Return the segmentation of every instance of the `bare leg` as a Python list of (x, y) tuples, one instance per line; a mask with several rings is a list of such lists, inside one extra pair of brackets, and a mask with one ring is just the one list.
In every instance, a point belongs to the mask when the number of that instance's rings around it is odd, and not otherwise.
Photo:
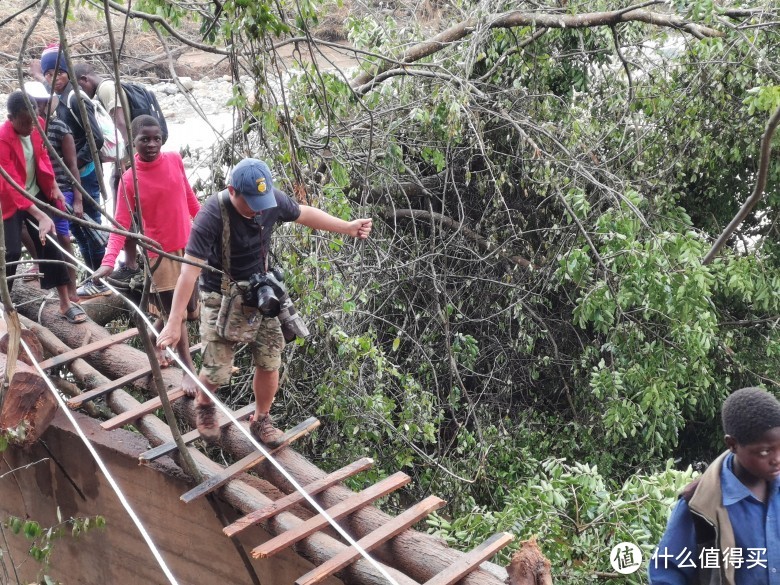
[(187, 396), (194, 397), (198, 391), (198, 385), (189, 372), (193, 373), (196, 371), (189, 349), (188, 337), (188, 333), (186, 325), (186, 321), (182, 321), (181, 326), (181, 335), (176, 347), (179, 356), (188, 371), (184, 371), (182, 381), (182, 388)]
[[(69, 263), (68, 272), (71, 281), (68, 285), (68, 292), (70, 301), (76, 303), (80, 302), (81, 298), (76, 294), (76, 283), (77, 277), (75, 267), (70, 261), (65, 258)], [(75, 255), (72, 243), (69, 235), (58, 234), (57, 237), (60, 244), (66, 252), (72, 256)]]
[[(59, 312), (64, 315), (64, 314), (71, 309), (71, 302), (69, 298), (69, 292), (67, 283), (56, 287), (59, 301)], [(72, 322), (81, 323), (85, 322), (87, 319), (86, 313), (80, 312), (80, 314), (75, 316)]]
[(259, 420), (261, 416), (268, 414), (279, 387), (279, 370), (266, 370), (256, 367), (253, 379), (253, 388), (255, 396), (256, 406), (253, 420)]

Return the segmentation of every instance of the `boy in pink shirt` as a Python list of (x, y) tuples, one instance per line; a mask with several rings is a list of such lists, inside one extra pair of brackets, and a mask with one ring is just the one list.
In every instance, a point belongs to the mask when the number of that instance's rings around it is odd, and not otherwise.
[[(130, 227), (134, 213), (140, 215), (145, 236), (159, 243), (162, 251), (182, 257), (191, 229), (191, 220), (200, 209), (200, 205), (186, 177), (181, 156), (174, 152), (161, 152), (162, 134), (158, 121), (153, 116), (143, 115), (132, 120), (131, 129), (135, 151), (135, 161), (140, 210), (136, 210), (136, 200), (132, 169), (125, 172), (118, 189), (115, 220), (126, 229)], [(149, 256), (152, 267), (153, 290), (159, 297), (165, 315), (170, 312), (173, 293), (182, 263), (165, 257), (160, 258), (150, 250)], [(109, 237), (105, 255), (100, 267), (93, 276), (94, 280), (111, 275), (116, 260), (125, 243), (125, 236), (113, 233)], [(181, 337), (176, 347), (178, 354), (191, 371), (195, 369), (190, 355), (186, 323), (181, 321)], [(195, 388), (195, 382), (185, 373), (181, 384), (184, 389)], [(158, 357), (162, 365), (168, 365), (169, 361), (161, 351)], [(163, 322), (161, 318), (155, 326), (161, 328)]]

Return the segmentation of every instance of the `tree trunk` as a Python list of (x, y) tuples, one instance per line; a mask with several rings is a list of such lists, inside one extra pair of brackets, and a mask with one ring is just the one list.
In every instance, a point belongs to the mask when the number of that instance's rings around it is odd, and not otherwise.
[[(22, 446), (29, 446), (39, 438), (53, 418), (58, 406), (56, 400), (43, 379), (34, 368), (19, 360), (16, 365), (16, 370), (5, 397), (0, 414), (0, 430), (13, 430), (9, 437), (13, 442)], [(5, 372), (7, 364), (7, 357), (4, 353), (0, 353), (0, 371)]]

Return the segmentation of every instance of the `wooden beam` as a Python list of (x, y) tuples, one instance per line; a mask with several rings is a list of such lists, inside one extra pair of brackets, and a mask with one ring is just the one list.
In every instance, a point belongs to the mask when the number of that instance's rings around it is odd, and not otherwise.
[[(255, 511), (237, 520), (222, 529), (226, 536), (232, 537), (249, 527), (286, 510), (303, 500), (305, 496), (296, 490), (265, 507)], [(314, 495), (360, 472), (370, 468), (374, 462), (372, 458), (363, 458), (338, 470), (319, 480), (310, 483), (303, 487), (307, 494)]]
[[(139, 418), (156, 410), (161, 408), (161, 400), (158, 396), (143, 403), (136, 408), (125, 412), (100, 424), (104, 430), (113, 430), (133, 422)], [(181, 387), (168, 392), (168, 400), (174, 401), (184, 396), (185, 394)]]
[(427, 581), (424, 585), (452, 585), (461, 580), (464, 576), (478, 568), (480, 564), (492, 556), (499, 550), (513, 540), (514, 536), (509, 533), (502, 532), (494, 535), (475, 549), (465, 554), (446, 569)]
[(137, 328), (132, 328), (122, 332), (87, 344), (83, 346), (55, 356), (40, 363), (40, 368), (45, 369), (65, 364), (69, 362), (93, 352), (98, 351), (110, 346), (124, 341), (138, 334)]
[[(326, 512), (332, 519), (337, 520), (352, 513), (378, 499), (402, 487), (411, 481), (410, 477), (401, 472), (396, 473), (326, 510)], [(252, 554), (253, 558), (265, 558), (271, 556), (329, 525), (329, 521), (319, 514), (301, 523), (296, 527), (275, 537), (253, 549)]]
[[(169, 441), (139, 455), (139, 461), (142, 463), (148, 463), (176, 450), (178, 445), (173, 441)], [(249, 417), (255, 411), (255, 402), (233, 412), (233, 415), (238, 421)], [(196, 429), (194, 429), (182, 435), (182, 439), (185, 444), (195, 440), (200, 437), (200, 432)], [(221, 429), (232, 422), (222, 415), (217, 426)]]
[[(446, 501), (434, 496), (429, 497), (410, 508), (386, 524), (357, 541), (358, 545), (364, 550), (368, 552), (381, 545), (406, 530), (433, 511), (445, 506)], [(315, 585), (342, 569), (361, 556), (356, 547), (351, 547), (332, 558), (328, 561), (310, 571), (295, 581), (295, 585)]]
[[(211, 477), (207, 480), (181, 496), (181, 500), (188, 503), (217, 489), (232, 479), (237, 475), (247, 470), (262, 461), (265, 457), (260, 451), (254, 451), (226, 468), (220, 473)], [(312, 432), (320, 425), (320, 421), (314, 417), (310, 417), (284, 433), (280, 440), (280, 444), (267, 452), (272, 454), (282, 449), (300, 437)]]
[[(115, 380), (101, 385), (79, 395), (68, 399), (67, 404), (72, 409), (80, 407), (83, 403), (97, 398), (124, 386), (151, 373), (151, 365), (149, 363), (140, 369), (130, 373)], [(202, 348), (202, 343), (194, 344), (190, 349), (190, 353), (194, 353)]]

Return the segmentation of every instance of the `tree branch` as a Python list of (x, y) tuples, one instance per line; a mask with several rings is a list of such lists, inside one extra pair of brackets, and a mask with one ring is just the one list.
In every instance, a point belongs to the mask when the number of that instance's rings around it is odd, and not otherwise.
[(759, 166), (756, 183), (753, 192), (718, 238), (702, 260), (702, 264), (709, 264), (715, 257), (739, 225), (761, 199), (766, 185), (771, 152), (771, 144), (773, 136), (780, 122), (780, 107), (778, 107), (768, 121), (761, 139)]
[[(660, 27), (675, 28), (686, 32), (699, 39), (724, 36), (722, 32), (686, 20), (678, 16), (653, 12), (634, 7), (630, 7), (616, 11), (587, 13), (578, 15), (562, 14), (551, 14), (515, 11), (493, 16), (485, 25), (488, 29), (497, 28), (509, 28), (521, 26), (531, 26), (537, 28), (588, 28), (600, 26), (611, 26), (624, 22), (642, 22)], [(363, 86), (398, 62), (409, 64), (431, 55), (466, 37), (474, 32), (481, 23), (475, 18), (470, 18), (443, 31), (429, 40), (411, 47), (393, 62), (384, 61), (371, 72), (362, 73), (351, 81), (352, 88)]]

